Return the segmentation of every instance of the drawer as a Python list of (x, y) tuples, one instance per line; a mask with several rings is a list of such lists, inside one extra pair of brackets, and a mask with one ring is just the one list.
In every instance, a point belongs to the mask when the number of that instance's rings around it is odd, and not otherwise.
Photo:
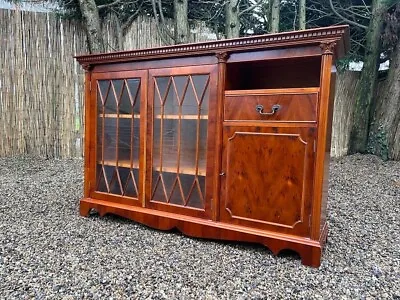
[(291, 91), (279, 90), (279, 93), (266, 90), (232, 91), (225, 92), (224, 115), (224, 120), (251, 121), (262, 121), (285, 122), (316, 122), (317, 112), (318, 89), (307, 89), (307, 91)]

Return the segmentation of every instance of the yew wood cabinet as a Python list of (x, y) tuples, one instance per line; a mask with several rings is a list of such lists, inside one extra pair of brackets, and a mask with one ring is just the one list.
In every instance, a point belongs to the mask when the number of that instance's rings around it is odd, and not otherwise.
[(264, 244), (276, 254), (285, 248), (299, 252), (303, 265), (320, 266), (321, 252), (327, 237), (326, 207), (331, 125), (335, 77), (335, 61), (346, 53), (349, 41), (347, 25), (331, 27), (218, 41), (103, 54), (76, 56), (85, 71), (85, 172), (84, 197), (80, 203), (80, 214), (86, 217), (93, 208), (101, 215), (109, 213), (119, 215), (161, 230), (177, 229), (189, 236), (216, 239), (244, 241)]

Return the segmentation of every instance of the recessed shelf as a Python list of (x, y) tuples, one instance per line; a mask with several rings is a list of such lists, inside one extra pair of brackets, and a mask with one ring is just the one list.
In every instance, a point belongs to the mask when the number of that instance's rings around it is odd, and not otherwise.
[[(195, 175), (197, 170), (192, 166), (194, 162), (180, 161), (179, 173), (182, 174)], [(164, 160), (163, 163), (162, 172), (177, 173), (177, 165), (176, 160)], [(131, 161), (127, 159), (118, 160), (118, 167), (131, 168)], [(117, 162), (114, 160), (104, 160), (104, 164), (104, 165), (109, 166), (117, 166)], [(199, 176), (205, 176), (207, 170), (199, 168), (197, 174)], [(140, 167), (138, 161), (132, 161), (132, 168), (136, 169)], [(153, 171), (160, 171), (159, 165), (158, 167), (153, 167)], [(101, 160), (96, 163), (103, 164)]]
[(298, 57), (281, 59), (263, 60), (250, 61), (246, 62), (228, 63), (226, 73), (226, 90), (233, 90), (271, 89), (302, 88), (320, 86), (321, 60), (321, 56), (311, 56), (309, 57)]
[[(195, 115), (155, 115), (154, 118), (157, 119), (179, 119), (179, 118), (183, 120), (196, 120), (198, 119), (202, 120), (206, 120), (208, 119), (208, 115), (199, 115), (201, 116)], [(100, 119), (101, 118), (114, 118), (131, 119), (133, 115), (129, 114), (99, 114)], [(135, 119), (140, 119), (140, 114), (134, 114), (133, 117)]]
[(254, 95), (263, 95), (284, 94), (297, 94), (314, 93), (318, 93), (320, 89), (319, 87), (307, 87), (305, 88), (295, 88), (273, 89), (257, 89), (235, 90), (226, 90), (225, 92), (225, 96), (233, 96)]
[[(99, 114), (99, 117), (103, 118), (116, 118), (131, 119), (132, 117), (132, 114), (112, 114), (108, 113), (106, 114)], [(140, 114), (134, 114), (133, 116), (135, 119), (139, 119), (140, 118)]]
[(208, 119), (208, 115), (203, 115), (197, 116), (199, 115), (193, 115), (184, 114), (180, 115), (154, 115), (154, 118), (159, 119), (163, 118), (164, 119), (180, 119), (197, 120), (197, 119), (206, 120)]
[[(121, 167), (127, 168), (131, 168), (131, 161), (129, 160), (123, 159), (125, 160), (118, 160), (118, 166)], [(109, 166), (117, 166), (117, 162), (114, 160), (104, 160), (104, 165)], [(139, 164), (137, 161), (133, 161), (132, 164), (132, 168), (139, 168)], [(96, 163), (100, 164), (103, 164), (103, 162), (101, 160)]]

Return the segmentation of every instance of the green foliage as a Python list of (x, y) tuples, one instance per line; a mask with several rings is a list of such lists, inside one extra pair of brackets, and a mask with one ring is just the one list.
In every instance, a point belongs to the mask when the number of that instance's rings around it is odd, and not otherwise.
[(376, 132), (372, 131), (369, 133), (368, 142), (367, 152), (376, 155), (380, 156), (383, 160), (388, 160), (389, 158), (389, 151), (388, 138), (387, 133), (383, 126), (379, 126), (377, 131)]

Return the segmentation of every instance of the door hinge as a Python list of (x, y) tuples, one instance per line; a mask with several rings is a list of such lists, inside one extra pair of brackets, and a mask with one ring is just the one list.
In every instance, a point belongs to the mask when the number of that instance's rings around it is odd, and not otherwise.
[(92, 82), (90, 80), (89, 85), (89, 91), (92, 91)]
[(313, 150), (315, 154), (316, 151), (316, 140), (314, 140), (313, 143)]

